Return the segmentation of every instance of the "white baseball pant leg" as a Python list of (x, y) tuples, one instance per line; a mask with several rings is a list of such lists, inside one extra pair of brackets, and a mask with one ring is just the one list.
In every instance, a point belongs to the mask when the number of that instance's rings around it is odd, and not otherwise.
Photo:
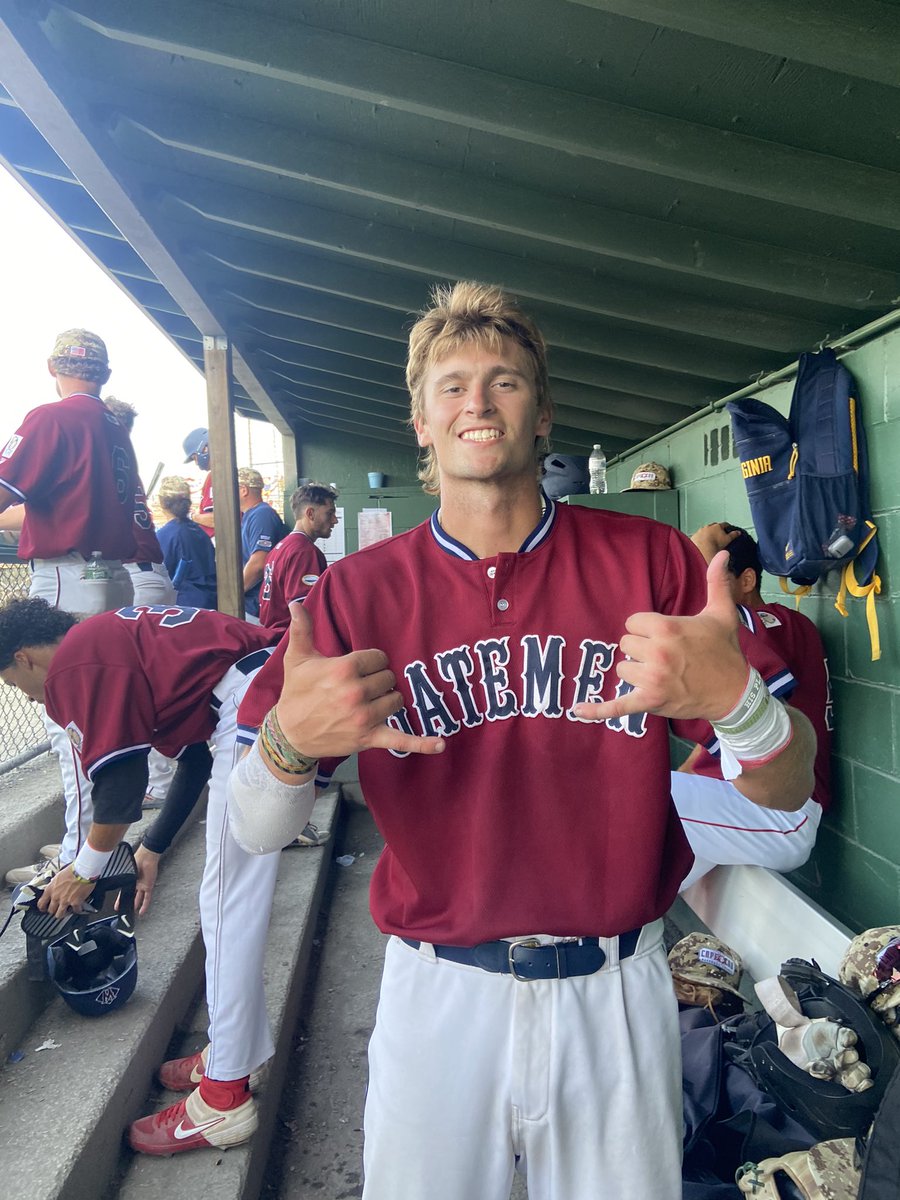
[(135, 606), (173, 605), (177, 603), (176, 591), (164, 563), (146, 563), (143, 568), (136, 563), (125, 563), (125, 568), (130, 577), (133, 589), (133, 602)]
[(526, 1175), (529, 1200), (681, 1200), (682, 1107), (680, 1045), (676, 1004), (662, 940), (662, 921), (645, 926), (635, 955), (618, 964), (616, 939), (608, 963), (594, 975), (530, 983), (435, 958), (427, 945), (414, 950), (395, 937), (388, 943), (377, 1018), (369, 1049), (370, 1077), (365, 1111), (364, 1200), (508, 1200), (517, 1158)]
[(694, 864), (679, 890), (684, 891), (717, 865), (759, 865), (782, 873), (794, 870), (806, 862), (814, 846), (822, 812), (820, 804), (811, 798), (797, 811), (784, 811), (762, 807), (747, 799), (729, 782), (683, 772), (672, 772), (672, 795), (684, 830), (695, 856)]
[(206, 951), (206, 995), (209, 1014), (210, 1048), (206, 1071), (210, 1078), (224, 1081), (242, 1078), (270, 1058), (274, 1050), (267, 1014), (263, 978), (263, 961), (280, 854), (250, 855), (239, 847), (229, 831), (226, 782), (242, 751), (236, 744), (238, 706), (255, 673), (243, 674), (233, 666), (214, 691), (221, 703), (216, 730), (212, 738), (213, 762), (206, 821), (206, 860), (200, 891), (201, 924)]
[[(75, 551), (55, 559), (37, 559), (32, 561), (29, 596), (43, 598), (54, 607), (77, 614), (92, 615), (131, 604), (132, 588), (130, 578), (119, 561), (106, 560), (109, 578), (103, 581), (82, 580), (81, 575), (85, 565), (85, 559)], [(65, 832), (62, 842), (61, 861), (65, 864), (73, 860), (87, 837), (92, 821), (93, 812), (91, 796), (92, 786), (82, 769), (80, 758), (66, 732), (42, 711), (42, 717), (51, 745), (59, 760), (65, 803)]]

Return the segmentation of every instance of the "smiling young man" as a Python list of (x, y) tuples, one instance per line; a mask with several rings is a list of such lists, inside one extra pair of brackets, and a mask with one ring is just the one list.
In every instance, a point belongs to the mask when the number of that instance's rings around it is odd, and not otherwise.
[[(526, 1172), (531, 1200), (594, 1200), (599, 1195), (680, 1198), (681, 1094), (676, 1006), (662, 942), (662, 919), (691, 860), (670, 796), (667, 722), (658, 716), (722, 718), (745, 770), (737, 784), (765, 805), (775, 790), (800, 805), (808, 793), (812, 754), (806, 724), (754, 686), (739, 646), (736, 615), (719, 561), (705, 578), (701, 557), (682, 534), (649, 520), (552, 503), (538, 489), (537, 456), (552, 421), (544, 340), (534, 325), (499, 288), (462, 282), (442, 290), (411, 331), (407, 376), (426, 489), (440, 494), (440, 509), (427, 523), (333, 564), (293, 615), (290, 635), (259, 674), (238, 717), (261, 736), (230, 778), (232, 817), (241, 842), (270, 849), (280, 826), (308, 819), (316, 760), (324, 783), (336, 759), (358, 750), (362, 790), (387, 843), (373, 877), (370, 909), (389, 939), (370, 1063), (365, 1122), (366, 1200), (507, 1200), (515, 1167)], [(759, 737), (742, 730), (748, 712)]]

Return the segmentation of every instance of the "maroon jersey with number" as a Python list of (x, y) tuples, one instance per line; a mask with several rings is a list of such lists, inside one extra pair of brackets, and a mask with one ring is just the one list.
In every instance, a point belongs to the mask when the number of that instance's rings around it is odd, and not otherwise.
[(135, 558), (135, 498), (141, 489), (131, 439), (98, 397), (88, 394), (77, 393), (31, 411), (0, 453), (0, 482), (27, 505), (17, 554), (23, 559), (60, 557), (75, 549), (87, 558), (98, 549), (104, 558), (132, 562)]
[(138, 562), (149, 562), (159, 564), (163, 562), (163, 553), (156, 534), (154, 524), (148, 508), (142, 484), (135, 497), (135, 509), (134, 513), (135, 529), (135, 553), (133, 561)]
[[(771, 603), (759, 609), (740, 606), (742, 621), (753, 636), (742, 643), (749, 662), (762, 673), (774, 695), (789, 697), (789, 704), (805, 714), (812, 724), (817, 740), (814, 798), (827, 810), (831, 803), (830, 768), (832, 717), (832, 699), (827, 660), (817, 626), (803, 614), (778, 603)], [(693, 766), (693, 773), (722, 779), (717, 740), (708, 739)], [(788, 664), (790, 679), (789, 685), (781, 686), (767, 672), (774, 658)]]
[[(676, 530), (650, 520), (550, 502), (540, 522), (519, 551), (481, 560), (443, 531), (437, 519), (332, 564), (305, 600), (319, 651), (330, 656), (375, 646), (385, 650), (405, 706), (390, 722), (414, 734), (442, 735), (448, 740), (444, 754), (424, 757), (372, 749), (358, 756), (363, 793), (387, 844), (372, 879), (372, 913), (380, 929), (436, 943), (463, 945), (537, 932), (565, 936), (619, 934), (658, 917), (670, 906), (692, 858), (671, 798), (668, 721), (644, 713), (598, 723), (575, 720), (570, 711), (577, 701), (612, 698), (626, 690), (614, 671), (626, 619), (637, 610), (694, 615), (706, 602), (705, 565), (697, 550)], [(284, 641), (252, 685), (238, 715), (249, 736), (281, 692)], [(681, 734), (700, 741), (704, 722), (677, 722)]]
[(295, 530), (277, 544), (266, 559), (259, 601), (259, 614), (262, 625), (284, 632), (290, 624), (289, 604), (296, 600), (303, 600), (311, 588), (327, 568), (327, 561), (323, 553), (303, 531)]
[(161, 605), (130, 607), (88, 618), (67, 632), (52, 661), (45, 685), (46, 712), (65, 729), (79, 753), (87, 776), (118, 759), (154, 748), (175, 759), (187, 745), (208, 740), (216, 724), (213, 690), (231, 666), (278, 641), (276, 633), (214, 611)]

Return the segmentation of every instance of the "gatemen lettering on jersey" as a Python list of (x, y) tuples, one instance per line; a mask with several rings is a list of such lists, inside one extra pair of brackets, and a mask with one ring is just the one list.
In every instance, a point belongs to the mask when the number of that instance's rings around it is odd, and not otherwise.
[[(606, 677), (613, 665), (617, 644), (587, 639), (581, 640), (579, 665), (575, 675), (568, 679), (563, 668), (564, 637), (551, 635), (544, 639), (530, 633), (511, 645), (510, 637), (491, 637), (436, 653), (429, 661), (415, 660), (402, 670), (412, 696), (412, 704), (389, 718), (387, 723), (406, 733), (448, 737), (466, 728), (521, 716), (568, 720), (587, 724), (571, 712), (573, 704), (600, 699)], [(607, 728), (634, 737), (643, 737), (646, 730), (646, 712), (607, 719)], [(632, 690), (632, 685), (618, 679), (615, 694), (619, 698)], [(518, 670), (512, 663), (513, 646), (520, 653)], [(390, 751), (397, 757), (406, 757), (402, 752)]]

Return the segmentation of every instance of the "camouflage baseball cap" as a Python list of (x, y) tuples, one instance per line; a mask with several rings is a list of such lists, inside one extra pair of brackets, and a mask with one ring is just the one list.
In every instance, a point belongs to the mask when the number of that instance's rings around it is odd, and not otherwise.
[(900, 924), (871, 928), (856, 936), (851, 942), (841, 961), (839, 968), (839, 978), (842, 983), (864, 999), (877, 991), (871, 1002), (871, 1008), (882, 1015), (893, 1009), (900, 1009), (900, 982), (893, 986), (882, 987), (875, 971), (877, 955), (893, 940), (900, 937)]
[(179, 476), (170, 475), (162, 478), (159, 483), (158, 490), (159, 494), (190, 496), (190, 486), (187, 480)]
[(740, 956), (723, 942), (709, 934), (694, 932), (681, 939), (668, 953), (668, 963), (674, 978), (720, 989), (740, 997), (739, 988), (743, 972), (743, 965)]
[(672, 488), (669, 472), (665, 467), (655, 462), (647, 462), (637, 467), (633, 473), (629, 486), (625, 491), (646, 490), (667, 490)]
[(249, 488), (262, 490), (264, 486), (264, 481), (262, 475), (255, 469), (248, 467), (241, 467), (237, 473), (238, 483)]
[(104, 382), (108, 375), (109, 365), (106, 345), (99, 336), (85, 329), (74, 328), (64, 331), (57, 336), (50, 358), (53, 367), (61, 375), (66, 375), (87, 380)]

